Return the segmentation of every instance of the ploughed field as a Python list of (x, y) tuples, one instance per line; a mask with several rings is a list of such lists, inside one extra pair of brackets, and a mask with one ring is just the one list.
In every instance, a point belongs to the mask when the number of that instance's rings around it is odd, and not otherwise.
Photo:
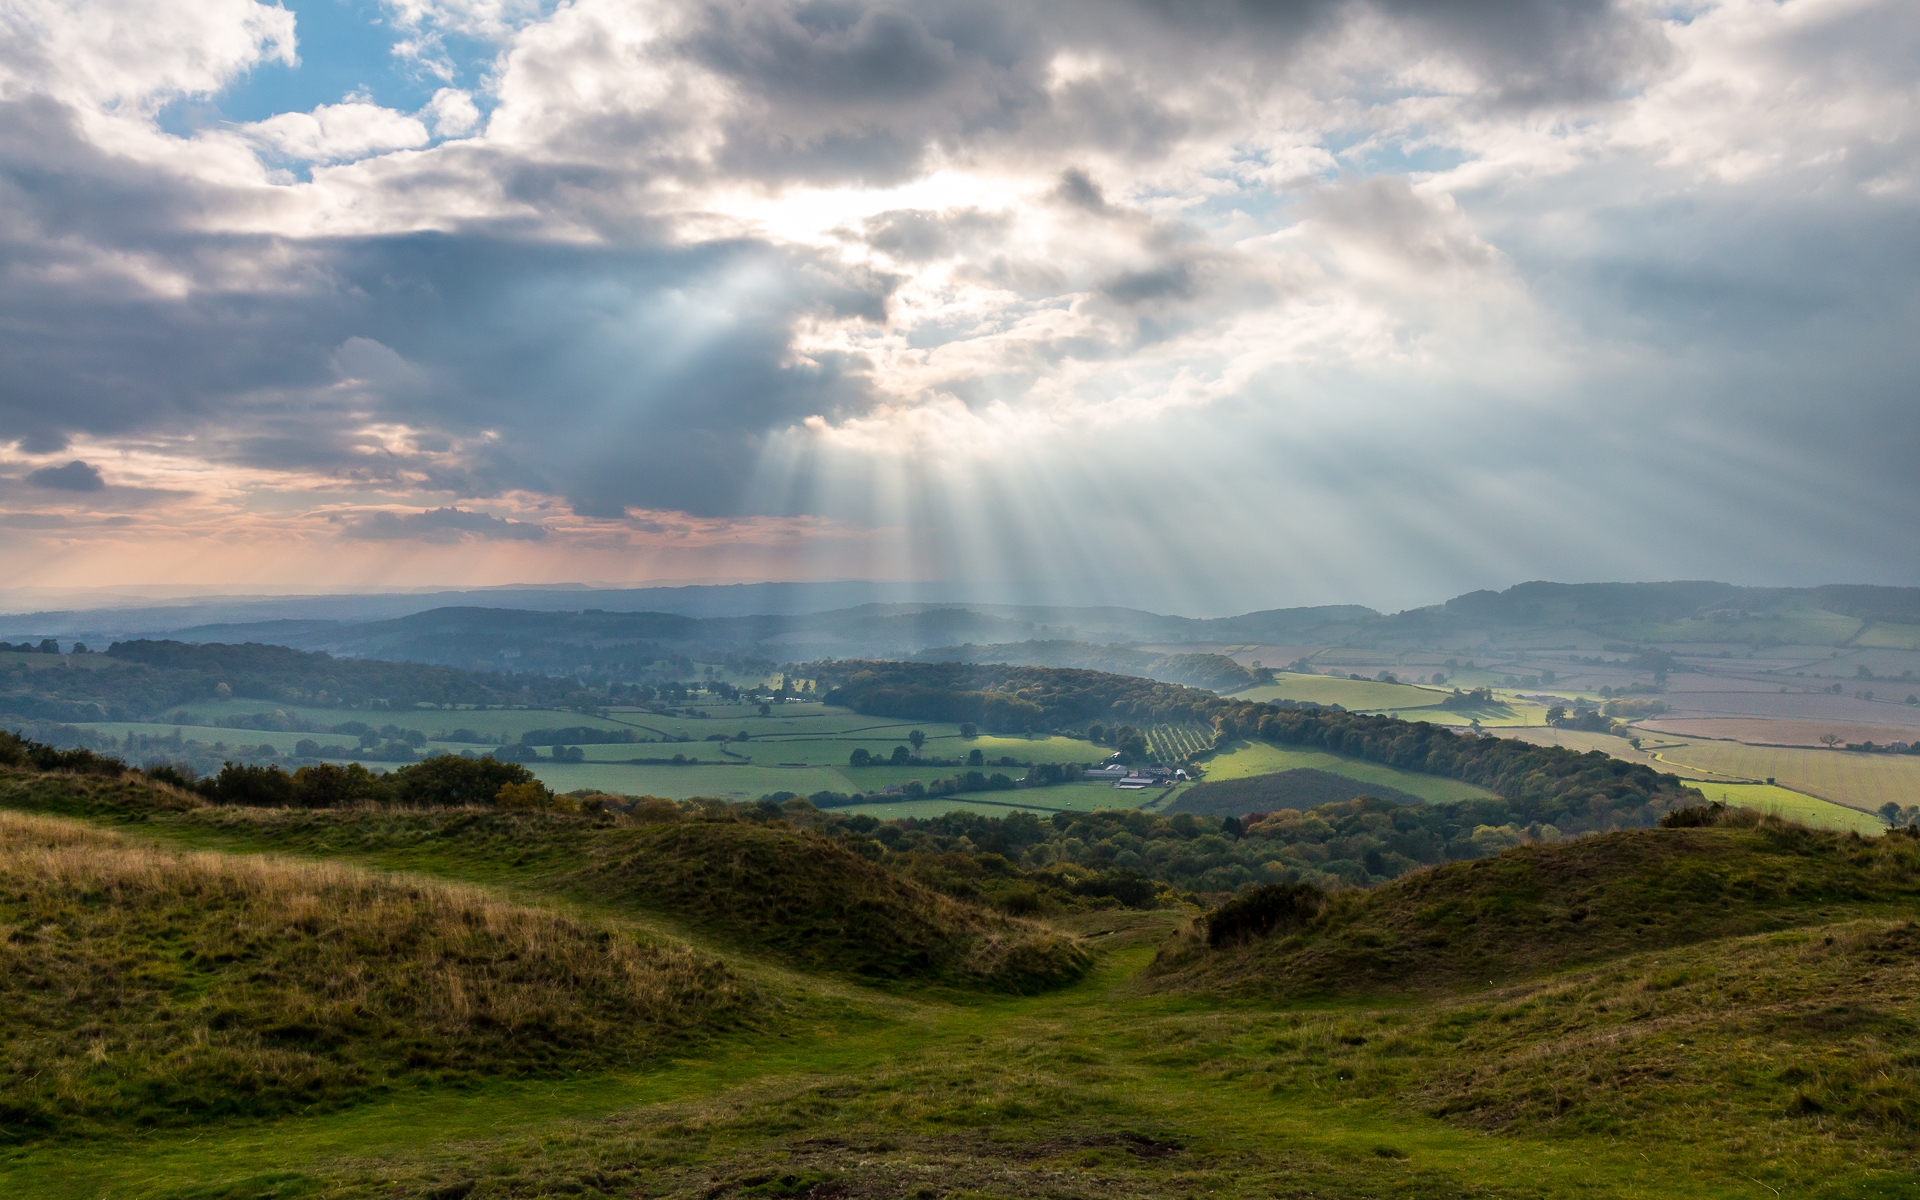
[(1696, 813), (1694, 827), (1618, 833), (1517, 849), (1335, 894), (1249, 892), (1210, 915), (1168, 893), (1140, 908), (1021, 884), (992, 893), (954, 884), (968, 861), (994, 869), (985, 850), (910, 862), (832, 814), (654, 803), (628, 817), (488, 810), (240, 810), (216, 808), (142, 780), (0, 772), (0, 1045), (9, 1082), (0, 1111), (0, 1191), (32, 1197), (1047, 1196), (1908, 1196), (1919, 1165), (1920, 840), (1823, 833), (1761, 816)]

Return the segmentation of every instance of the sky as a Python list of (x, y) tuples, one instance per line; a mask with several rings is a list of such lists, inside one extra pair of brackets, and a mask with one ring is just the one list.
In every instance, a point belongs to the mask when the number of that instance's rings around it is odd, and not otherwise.
[(1530, 579), (1920, 583), (1920, 7), (1907, 0), (1350, 0), (866, 3), (861, 0), (0, 0), (0, 553), (11, 586), (278, 589), (833, 579), (966, 581), (1037, 599), (1208, 613), (1347, 601), (1394, 609)]

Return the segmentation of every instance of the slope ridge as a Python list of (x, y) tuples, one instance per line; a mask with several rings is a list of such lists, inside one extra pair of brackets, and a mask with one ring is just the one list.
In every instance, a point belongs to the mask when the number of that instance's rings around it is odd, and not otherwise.
[(1522, 978), (1635, 953), (1835, 919), (1835, 914), (1910, 913), (1920, 890), (1920, 841), (1898, 834), (1872, 840), (1821, 831), (1735, 809), (1713, 827), (1624, 831), (1555, 844), (1522, 846), (1488, 857), (1422, 870), (1367, 890), (1335, 893), (1315, 919), (1289, 932), (1209, 948), (1197, 928), (1164, 946), (1150, 973), (1163, 990), (1280, 998), (1397, 991), (1422, 992)]
[(75, 821), (0, 811), (0, 1002), (1, 1140), (127, 1122), (150, 1125), (231, 1115), (257, 1116), (342, 1107), (396, 1086), (540, 1075), (639, 1062), (675, 1042), (736, 1024), (764, 1005), (758, 991), (713, 957), (680, 945), (641, 941), (617, 927), (504, 902), (476, 888), (328, 863), (159, 849)]

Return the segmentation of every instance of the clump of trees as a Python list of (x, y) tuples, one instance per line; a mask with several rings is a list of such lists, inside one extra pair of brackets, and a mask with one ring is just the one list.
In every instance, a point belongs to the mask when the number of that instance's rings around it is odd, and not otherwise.
[(568, 800), (554, 795), (524, 766), (487, 757), (436, 755), (390, 772), (375, 772), (356, 762), (343, 766), (327, 763), (307, 765), (290, 772), (278, 766), (226, 762), (218, 773), (201, 778), (175, 764), (157, 764), (139, 772), (121, 760), (86, 749), (59, 750), (0, 729), (0, 766), (106, 776), (138, 775), (198, 794), (212, 803), (250, 806), (324, 808), (369, 801), (423, 807), (505, 806), (527, 808), (568, 807)]
[(1210, 692), (1144, 678), (1077, 669), (953, 663), (912, 663), (851, 660), (814, 664), (801, 668), (831, 687), (824, 701), (866, 714), (971, 724), (991, 732), (1010, 733), (1081, 727), (1094, 721), (1149, 725), (1160, 723), (1201, 723), (1225, 701)]
[(519, 808), (554, 808), (556, 798), (525, 766), (492, 759), (436, 755), (391, 772), (375, 773), (358, 763), (341, 766), (325, 763), (303, 766), (290, 773), (277, 766), (252, 766), (228, 763), (215, 775), (188, 785), (214, 803), (253, 806), (326, 808), (367, 801), (422, 807), (459, 807), (496, 805)]
[(480, 674), (452, 667), (340, 658), (273, 645), (191, 644), (166, 640), (133, 640), (111, 644), (99, 669), (65, 672), (32, 671), (23, 664), (0, 670), (0, 712), (46, 721), (85, 722), (140, 720), (184, 705), (231, 697), (325, 708), (412, 709), (421, 704), (479, 706), (514, 704), (573, 709), (595, 706), (602, 700), (574, 679), (533, 674)]

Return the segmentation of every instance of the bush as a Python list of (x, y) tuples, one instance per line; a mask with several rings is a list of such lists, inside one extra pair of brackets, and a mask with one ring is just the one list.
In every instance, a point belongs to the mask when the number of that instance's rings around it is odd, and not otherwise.
[(1660, 827), (1668, 829), (1710, 827), (1720, 824), (1728, 806), (1717, 801), (1709, 804), (1675, 809), (1661, 818)]
[(293, 778), (277, 767), (239, 765), (228, 760), (216, 777), (201, 783), (199, 790), (210, 800), (218, 804), (260, 807), (287, 807), (295, 804), (295, 790)]
[(149, 766), (143, 770), (144, 776), (151, 781), (166, 784), (182, 790), (193, 790), (197, 783), (194, 773), (189, 769), (174, 765), (162, 763)]
[(468, 760), (449, 755), (439, 755), (393, 772), (393, 799), (403, 803), (439, 807), (492, 804), (506, 786), (539, 782), (523, 764), (501, 762), (489, 757)]
[(116, 776), (130, 769), (122, 761), (84, 749), (57, 750), (51, 746), (23, 738), (7, 730), (0, 730), (0, 765), (31, 768), (43, 771), (69, 771), (81, 774)]
[(356, 800), (383, 798), (387, 790), (386, 780), (374, 774), (357, 762), (343, 767), (331, 764), (317, 764), (300, 768), (292, 774), (294, 803), (302, 807), (323, 808), (339, 806)]
[(1267, 935), (1273, 931), (1300, 927), (1312, 921), (1326, 904), (1325, 895), (1318, 888), (1306, 883), (1262, 885), (1230, 900), (1205, 916), (1208, 944), (1214, 948)]

